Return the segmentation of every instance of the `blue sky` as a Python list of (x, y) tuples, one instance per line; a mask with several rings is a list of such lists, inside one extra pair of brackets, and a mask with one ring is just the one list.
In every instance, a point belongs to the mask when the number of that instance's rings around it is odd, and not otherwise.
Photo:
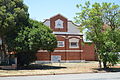
[[(40, 21), (44, 21), (44, 19), (47, 19), (59, 13), (66, 17), (70, 20), (73, 20), (74, 21), (73, 17), (75, 16), (75, 13), (80, 11), (80, 10), (76, 8), (76, 4), (81, 4), (82, 2), (82, 5), (85, 1), (89, 1), (87, 0), (24, 0), (24, 2), (29, 8), (29, 10), (30, 18)], [(113, 3), (118, 4), (120, 5), (120, 0), (88, 0), (92, 3), (97, 2), (109, 2)]]

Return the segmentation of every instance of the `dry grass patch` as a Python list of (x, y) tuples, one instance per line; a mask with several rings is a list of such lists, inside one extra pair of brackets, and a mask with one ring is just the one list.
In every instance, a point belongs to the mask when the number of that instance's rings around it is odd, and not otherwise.
[(0, 70), (0, 76), (16, 75), (34, 75), (49, 74), (55, 74), (70, 73), (82, 73), (91, 72), (95, 72), (97, 71), (93, 69), (99, 68), (98, 67), (98, 62), (92, 61), (91, 62), (83, 63), (55, 63), (49, 64), (39, 65), (35, 66), (35, 64), (33, 67), (33, 65), (29, 67), (25, 67), (27, 68), (23, 70)]

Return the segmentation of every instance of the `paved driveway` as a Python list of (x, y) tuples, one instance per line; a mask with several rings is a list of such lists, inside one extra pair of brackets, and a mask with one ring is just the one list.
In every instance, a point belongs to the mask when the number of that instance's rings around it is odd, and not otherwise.
[(0, 80), (120, 80), (120, 72), (116, 72), (114, 73), (94, 73), (80, 74), (73, 74), (59, 75), (53, 75), (39, 76), (26, 76), (12, 77), (0, 77)]

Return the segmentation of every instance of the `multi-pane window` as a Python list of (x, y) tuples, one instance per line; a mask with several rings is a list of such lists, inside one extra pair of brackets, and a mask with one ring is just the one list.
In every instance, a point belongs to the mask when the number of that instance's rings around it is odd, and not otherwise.
[(64, 41), (57, 41), (57, 47), (64, 47)]

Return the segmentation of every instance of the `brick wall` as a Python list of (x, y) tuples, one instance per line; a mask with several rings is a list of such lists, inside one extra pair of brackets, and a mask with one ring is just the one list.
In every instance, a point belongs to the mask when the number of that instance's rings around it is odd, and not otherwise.
[[(55, 17), (50, 18), (50, 27), (53, 31), (57, 32), (55, 31), (60, 32), (67, 32), (68, 30), (67, 25), (68, 27), (67, 21), (68, 23), (67, 19), (62, 16), (58, 14), (59, 15), (53, 16)], [(59, 19), (63, 21), (63, 28), (55, 28), (55, 22), (58, 18)]]
[(95, 51), (94, 44), (88, 43), (84, 43), (84, 45), (82, 45), (83, 50), (82, 57), (83, 60), (96, 60), (96, 56)]
[[(64, 47), (59, 47), (54, 50), (57, 50), (51, 53), (45, 52), (38, 52), (37, 55), (37, 59), (41, 61), (46, 61), (51, 60), (51, 56), (61, 56), (61, 60), (96, 60), (96, 57), (94, 48), (94, 44), (89, 45), (88, 43), (85, 43), (83, 47), (82, 43), (84, 43), (83, 40), (83, 35), (73, 34), (62, 34), (63, 33), (59, 34), (55, 34), (57, 39), (57, 41), (64, 41)], [(72, 30), (73, 29), (75, 31), (76, 29), (69, 27), (71, 26), (68, 26), (68, 20), (64, 17), (61, 15), (59, 14), (50, 18), (50, 28), (55, 32), (68, 32), (68, 28), (72, 28), (70, 29)], [(74, 47), (70, 48), (69, 46), (70, 42), (68, 41), (73, 39), (74, 41), (74, 38), (77, 39), (79, 46), (79, 48), (72, 48)], [(55, 21), (59, 19), (63, 21), (63, 28), (55, 28)], [(72, 31), (70, 32), (72, 33), (73, 32)], [(83, 49), (83, 53), (82, 51)], [(76, 33), (74, 32), (73, 33)]]

